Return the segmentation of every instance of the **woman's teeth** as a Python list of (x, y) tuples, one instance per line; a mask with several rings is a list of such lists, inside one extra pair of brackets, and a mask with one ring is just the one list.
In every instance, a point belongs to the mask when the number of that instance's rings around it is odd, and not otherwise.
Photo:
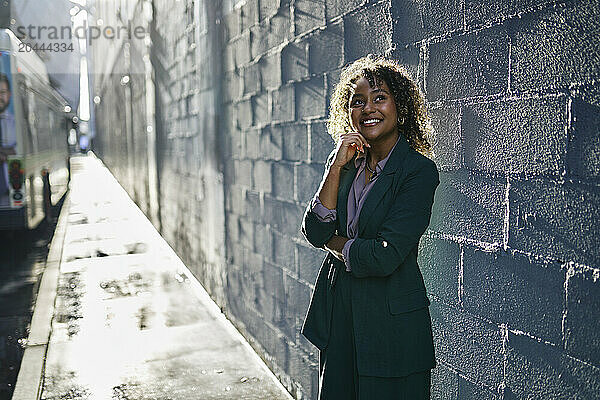
[(376, 119), (370, 119), (362, 122), (363, 125), (368, 125), (366, 126), (374, 125), (382, 120)]

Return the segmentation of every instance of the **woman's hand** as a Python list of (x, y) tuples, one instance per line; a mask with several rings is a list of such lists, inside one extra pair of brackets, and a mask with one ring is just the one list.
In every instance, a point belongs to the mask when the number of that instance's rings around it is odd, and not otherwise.
[(336, 156), (332, 165), (335, 167), (341, 168), (353, 158), (357, 150), (364, 153), (364, 147), (370, 147), (365, 138), (359, 132), (349, 132), (341, 135), (337, 145)]
[(345, 237), (337, 235), (334, 235), (324, 246), (326, 250), (327, 250), (338, 259), (341, 261), (344, 261), (342, 251), (344, 246), (349, 239)]

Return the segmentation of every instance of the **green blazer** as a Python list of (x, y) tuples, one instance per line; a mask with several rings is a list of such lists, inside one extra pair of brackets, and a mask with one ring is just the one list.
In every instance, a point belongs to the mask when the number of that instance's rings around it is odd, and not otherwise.
[[(428, 300), (422, 276), (417, 263), (418, 241), (429, 224), (435, 189), (439, 183), (439, 175), (434, 162), (410, 148), (405, 139), (401, 137), (363, 205), (358, 222), (358, 236), (350, 248), (349, 256), (352, 267), (352, 313), (358, 371), (360, 375), (384, 377), (399, 377), (434, 368), (435, 360)], [(344, 264), (329, 253), (322, 263), (302, 330), (303, 335), (320, 350), (326, 349), (329, 338), (333, 294), (337, 274), (346, 273)], [(320, 221), (308, 206), (303, 218), (302, 231), (307, 240), (315, 247), (322, 248), (335, 233), (347, 237), (347, 199), (356, 171), (353, 159), (342, 168), (337, 203), (337, 220), (329, 222)], [(326, 171), (333, 160), (335, 150), (327, 162)]]

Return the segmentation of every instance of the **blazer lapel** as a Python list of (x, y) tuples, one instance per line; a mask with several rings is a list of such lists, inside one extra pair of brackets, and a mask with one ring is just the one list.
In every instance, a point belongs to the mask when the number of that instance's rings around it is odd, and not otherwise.
[(356, 174), (356, 167), (354, 163), (354, 159), (353, 159), (342, 168), (342, 172), (343, 176), (341, 177), (338, 192), (337, 214), (340, 226), (340, 236), (347, 236), (347, 203), (350, 189)]
[(403, 161), (409, 149), (409, 144), (402, 135), (385, 165), (381, 176), (377, 180), (368, 194), (360, 213), (358, 224), (358, 234), (360, 235), (364, 230), (372, 214), (378, 206), (384, 195), (390, 188), (393, 182), (394, 176), (401, 169)]

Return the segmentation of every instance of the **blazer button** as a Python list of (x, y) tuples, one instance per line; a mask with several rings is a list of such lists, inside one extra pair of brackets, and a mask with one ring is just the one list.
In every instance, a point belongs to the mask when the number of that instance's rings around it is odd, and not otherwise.
[(388, 245), (387, 241), (383, 240), (385, 241), (382, 241), (382, 245), (385, 249)]

